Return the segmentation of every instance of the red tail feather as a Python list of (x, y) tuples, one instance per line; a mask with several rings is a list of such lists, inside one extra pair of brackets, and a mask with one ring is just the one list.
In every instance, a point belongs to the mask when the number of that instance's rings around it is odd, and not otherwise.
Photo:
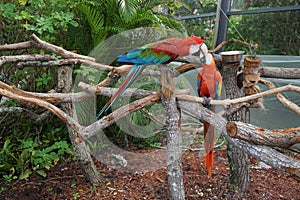
[(212, 167), (213, 163), (214, 149), (214, 128), (209, 123), (205, 122), (204, 123), (204, 150), (205, 162), (205, 166), (208, 172), (208, 176), (211, 177)]

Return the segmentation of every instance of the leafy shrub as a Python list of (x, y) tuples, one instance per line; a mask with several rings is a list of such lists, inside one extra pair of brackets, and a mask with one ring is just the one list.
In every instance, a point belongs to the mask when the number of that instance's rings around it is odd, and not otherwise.
[(17, 178), (21, 180), (27, 178), (31, 173), (36, 172), (42, 176), (46, 177), (45, 169), (50, 169), (50, 167), (54, 165), (66, 155), (72, 155), (72, 151), (69, 144), (65, 141), (61, 141), (57, 142), (50, 146), (45, 148), (41, 148), (41, 145), (37, 141), (33, 141), (30, 137), (29, 139), (20, 141), (21, 145), (17, 146), (13, 142), (12, 144), (10, 139), (6, 139), (0, 153), (2, 160), (0, 164), (0, 173), (8, 182), (11, 178), (15, 179)]

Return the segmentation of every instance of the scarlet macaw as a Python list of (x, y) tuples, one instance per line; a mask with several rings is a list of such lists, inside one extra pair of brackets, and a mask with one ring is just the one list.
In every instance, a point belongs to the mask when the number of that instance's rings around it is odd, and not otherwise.
[[(199, 72), (197, 78), (197, 87), (199, 97), (204, 97), (205, 103), (204, 101), (204, 106), (210, 108), (215, 113), (215, 106), (209, 105), (210, 99), (219, 99), (221, 95), (222, 83), (222, 78), (221, 74), (217, 71), (215, 61), (210, 53), (207, 57), (206, 63), (202, 65), (202, 69)], [(211, 177), (212, 165), (213, 165), (214, 145), (214, 128), (208, 123), (205, 121), (203, 122), (204, 128), (204, 147), (205, 165), (208, 172), (208, 176)]]
[(133, 65), (130, 71), (129, 71), (125, 80), (116, 92), (98, 114), (97, 119), (101, 116), (103, 112), (107, 111), (115, 101), (120, 94), (125, 91), (136, 78), (143, 70), (147, 65), (156, 64), (166, 64), (170, 62), (175, 60), (178, 56), (191, 56), (189, 55), (199, 56), (199, 60), (205, 60), (205, 56), (203, 51), (203, 47), (207, 49), (202, 39), (194, 36), (191, 36), (187, 38), (171, 38), (151, 43), (136, 49), (134, 49), (125, 54), (120, 55), (117, 60), (119, 63), (126, 64), (131, 64)]

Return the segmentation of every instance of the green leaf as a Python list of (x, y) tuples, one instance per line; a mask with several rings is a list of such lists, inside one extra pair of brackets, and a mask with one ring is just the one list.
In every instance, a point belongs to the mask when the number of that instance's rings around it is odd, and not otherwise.
[(22, 173), (19, 177), (19, 180), (22, 180), (28, 178), (31, 173), (32, 173), (30, 169), (27, 169), (26, 171)]
[(137, 0), (119, 0), (119, 2), (118, 2), (123, 19), (124, 17), (125, 22), (128, 22), (131, 18), (136, 13), (138, 9), (138, 5), (139, 1)]
[(48, 176), (47, 175), (45, 171), (43, 170), (37, 170), (36, 172), (40, 175), (44, 177)]
[(0, 12), (4, 12), (2, 14), (3, 17), (10, 18), (14, 18), (16, 15), (14, 11), (15, 7), (15, 5), (14, 4), (8, 3), (9, 4), (4, 4), (3, 8), (1, 8)]

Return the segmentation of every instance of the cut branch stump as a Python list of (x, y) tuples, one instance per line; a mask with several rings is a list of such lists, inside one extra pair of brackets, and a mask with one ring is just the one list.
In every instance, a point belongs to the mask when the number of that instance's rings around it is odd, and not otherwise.
[[(238, 192), (241, 197), (247, 192), (249, 184), (249, 174), (248, 159), (248, 155), (235, 145), (232, 143), (227, 143), (227, 152), (230, 169), (229, 189), (233, 192)], [(235, 99), (241, 97), (241, 93), (237, 83), (237, 78), (236, 76), (239, 68), (240, 62), (235, 62), (233, 63), (224, 63), (221, 73), (223, 78), (223, 84), (226, 98), (231, 99)], [(231, 121), (241, 121), (245, 120), (244, 109), (242, 108), (233, 113), (226, 118)]]

